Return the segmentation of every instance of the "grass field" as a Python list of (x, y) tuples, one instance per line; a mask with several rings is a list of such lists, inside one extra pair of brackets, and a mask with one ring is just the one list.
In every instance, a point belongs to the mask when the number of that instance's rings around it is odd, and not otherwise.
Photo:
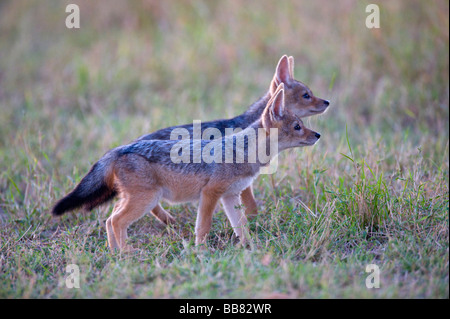
[[(252, 4), (242, 1), (32, 1), (0, 1), (0, 298), (449, 298), (449, 1), (396, 0), (392, 1), (259, 1)], [(70, 191), (105, 151), (165, 126), (236, 116), (267, 91), (277, 63), (282, 54), (295, 56), (295, 78), (307, 84), (318, 97), (332, 100), (328, 113), (304, 120), (307, 125), (323, 135), (319, 143), (312, 147), (287, 151), (281, 154), (276, 174), (260, 176), (253, 185), (261, 212), (249, 225), (255, 248), (246, 250), (235, 246), (231, 228), (222, 210), (215, 214), (208, 243), (211, 251), (198, 253), (193, 245), (196, 203), (167, 207), (180, 224), (167, 229), (148, 214), (129, 228), (130, 239), (137, 252), (131, 255), (111, 254), (107, 247), (105, 221), (112, 209), (112, 203), (86, 214), (79, 211), (54, 219), (49, 212), (55, 201)], [(65, 28), (65, 6), (75, 2), (81, 9), (80, 29)], [(368, 3), (379, 3), (381, 20), (379, 29), (367, 29), (365, 8)], [(80, 266), (80, 289), (68, 289), (65, 284), (68, 264)], [(368, 289), (365, 284), (369, 263), (380, 268), (380, 288)]]

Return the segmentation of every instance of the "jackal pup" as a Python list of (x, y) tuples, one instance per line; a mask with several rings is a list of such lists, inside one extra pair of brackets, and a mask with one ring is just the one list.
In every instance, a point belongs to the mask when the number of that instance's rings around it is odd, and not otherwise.
[[(308, 86), (294, 78), (294, 58), (291, 56), (283, 55), (280, 59), (276, 67), (274, 75), (269, 85), (268, 91), (257, 101), (250, 105), (245, 112), (231, 119), (220, 119), (201, 123), (201, 133), (210, 128), (218, 129), (221, 132), (222, 136), (226, 135), (226, 129), (231, 128), (240, 128), (244, 129), (248, 127), (260, 118), (267, 104), (274, 94), (278, 87), (282, 84), (284, 85), (285, 107), (295, 115), (301, 118), (320, 114), (325, 112), (330, 104), (330, 102), (315, 96)], [(173, 130), (179, 128), (187, 129), (192, 139), (193, 133), (193, 123), (182, 125), (174, 126), (161, 129), (152, 133), (141, 136), (138, 140), (169, 140)], [(247, 216), (253, 216), (257, 214), (257, 205), (254, 196), (252, 187), (250, 184), (241, 194), (241, 199), (246, 209)], [(154, 215), (158, 216), (162, 214), (163, 209), (158, 203), (152, 211)]]
[[(127, 251), (130, 247), (126, 244), (128, 226), (154, 208), (162, 199), (171, 203), (199, 201), (195, 231), (196, 235), (195, 245), (205, 244), (211, 226), (213, 213), (219, 199), (222, 203), (226, 214), (235, 233), (243, 244), (248, 240), (246, 228), (247, 216), (238, 208), (241, 204), (240, 193), (248, 187), (259, 173), (261, 167), (269, 164), (258, 159), (253, 162), (248, 161), (243, 163), (218, 161), (210, 163), (202, 162), (174, 163), (171, 157), (171, 150), (178, 141), (170, 140), (141, 140), (128, 145), (118, 147), (106, 153), (91, 169), (72, 192), (58, 202), (53, 208), (52, 215), (59, 215), (81, 206), (87, 209), (91, 209), (119, 195), (122, 199), (115, 205), (112, 215), (107, 219), (106, 226), (109, 246), (113, 250), (117, 248)], [(226, 136), (217, 141), (225, 148), (228, 139), (238, 139), (243, 135), (249, 135), (250, 130), (255, 133), (256, 139), (247, 139), (247, 144), (256, 143), (255, 149), (268, 148), (270, 131), (276, 129), (278, 134), (278, 151), (269, 153), (272, 157), (284, 149), (313, 145), (318, 141), (321, 135), (305, 127), (300, 119), (285, 108), (284, 85), (280, 84), (260, 118), (246, 129), (236, 134)], [(203, 148), (212, 141), (188, 140), (192, 148), (199, 147)], [(240, 152), (248, 153), (249, 145), (245, 145), (243, 149), (237, 149), (237, 144), (232, 142), (234, 155)], [(168, 222), (174, 219), (168, 212), (162, 211), (158, 217)]]

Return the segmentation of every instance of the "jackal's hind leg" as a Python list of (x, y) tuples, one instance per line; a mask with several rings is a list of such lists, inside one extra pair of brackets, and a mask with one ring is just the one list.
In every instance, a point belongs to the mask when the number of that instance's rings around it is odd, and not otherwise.
[(251, 218), (256, 216), (258, 212), (257, 204), (254, 195), (253, 190), (251, 184), (250, 186), (242, 191), (240, 196), (241, 196), (242, 203), (244, 204), (245, 208), (245, 213), (247, 217)]
[(111, 216), (111, 224), (117, 244), (122, 251), (131, 248), (126, 245), (127, 233), (127, 228), (135, 221), (142, 217), (148, 210), (152, 210), (158, 203), (161, 197), (161, 193), (158, 191), (144, 191), (140, 192), (134, 192), (130, 194), (126, 194), (120, 210)]
[(113, 209), (112, 213), (106, 222), (106, 227), (108, 243), (109, 246), (112, 251), (119, 248), (118, 244), (115, 237), (114, 232), (112, 225), (112, 216), (116, 214), (121, 210), (124, 203), (124, 199), (120, 198), (116, 203)]
[(201, 195), (198, 210), (195, 229), (196, 238), (195, 242), (197, 247), (198, 246), (206, 243), (206, 238), (211, 228), (212, 220), (212, 216), (221, 194), (215, 191), (207, 191), (203, 190)]
[(151, 212), (156, 218), (162, 222), (167, 225), (175, 224), (176, 223), (175, 219), (171, 216), (169, 212), (168, 212), (159, 204), (157, 204), (151, 211)]

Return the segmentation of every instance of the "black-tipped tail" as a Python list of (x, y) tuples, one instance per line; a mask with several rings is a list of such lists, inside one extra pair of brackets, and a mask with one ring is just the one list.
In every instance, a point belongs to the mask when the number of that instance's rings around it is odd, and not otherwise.
[(99, 161), (93, 166), (89, 172), (81, 181), (72, 192), (67, 195), (56, 203), (52, 210), (52, 214), (56, 216), (62, 215), (66, 212), (82, 207), (86, 210), (90, 210), (114, 198), (117, 194), (117, 193), (113, 186), (107, 184), (107, 167)]

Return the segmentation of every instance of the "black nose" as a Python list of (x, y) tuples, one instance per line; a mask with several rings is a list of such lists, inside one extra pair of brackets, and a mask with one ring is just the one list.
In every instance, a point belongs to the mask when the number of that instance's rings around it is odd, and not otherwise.
[(319, 133), (315, 133), (315, 137), (319, 139), (321, 135)]
[(324, 100), (324, 104), (327, 106), (329, 106), (330, 102), (328, 100)]

